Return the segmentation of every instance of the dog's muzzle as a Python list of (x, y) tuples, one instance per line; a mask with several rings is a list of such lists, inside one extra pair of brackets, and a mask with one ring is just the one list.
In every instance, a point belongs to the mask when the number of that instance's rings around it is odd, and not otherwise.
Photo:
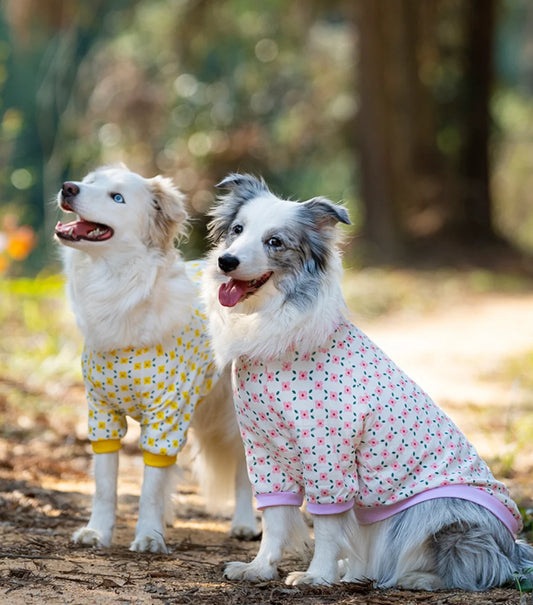
[(239, 259), (231, 254), (224, 254), (218, 258), (218, 266), (224, 273), (228, 273), (236, 269), (240, 263)]

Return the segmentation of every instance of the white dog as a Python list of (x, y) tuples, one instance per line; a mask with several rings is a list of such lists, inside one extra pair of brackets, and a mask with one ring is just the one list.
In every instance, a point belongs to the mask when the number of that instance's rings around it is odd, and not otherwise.
[(183, 231), (187, 218), (182, 195), (169, 180), (159, 176), (146, 180), (122, 166), (101, 168), (87, 175), (82, 182), (65, 182), (58, 196), (59, 207), (79, 215), (76, 221), (56, 225), (56, 240), (65, 246), (64, 260), (68, 295), (85, 342), (82, 365), (89, 407), (89, 436), (94, 452), (95, 492), (90, 520), (87, 526), (75, 532), (72, 540), (85, 545), (107, 546), (111, 543), (115, 522), (118, 452), (127, 429), (126, 415), (139, 421), (145, 468), (135, 537), (130, 550), (167, 553), (163, 528), (169, 519), (173, 463), (184, 444), (192, 418), (203, 479), (212, 488), (208, 497), (215, 500), (223, 495), (219, 489), (235, 484), (231, 475), (235, 471), (236, 505), (231, 534), (243, 538), (251, 538), (256, 532), (251, 490), (235, 416), (228, 373), (221, 374), (216, 370), (207, 336), (206, 319), (200, 304), (198, 287), (202, 266), (198, 263), (185, 263), (174, 246), (175, 237)]
[(204, 286), (216, 356), (221, 367), (232, 360), (237, 410), (251, 478), (259, 508), (263, 510), (263, 536), (259, 552), (251, 563), (230, 562), (225, 572), (228, 579), (275, 579), (281, 554), (303, 527), (298, 508), (305, 499), (314, 524), (315, 552), (306, 572), (291, 572), (286, 581), (290, 584), (321, 584), (372, 579), (378, 587), (400, 586), (418, 589), (458, 588), (482, 590), (502, 583), (533, 564), (533, 548), (514, 540), (522, 520), (504, 485), (496, 481), (475, 450), (444, 412), (346, 317), (341, 288), (341, 261), (337, 246), (336, 224), (349, 222), (346, 210), (320, 197), (300, 204), (275, 197), (262, 180), (234, 173), (220, 184), (231, 191), (214, 210), (210, 233), (217, 245), (211, 254)]

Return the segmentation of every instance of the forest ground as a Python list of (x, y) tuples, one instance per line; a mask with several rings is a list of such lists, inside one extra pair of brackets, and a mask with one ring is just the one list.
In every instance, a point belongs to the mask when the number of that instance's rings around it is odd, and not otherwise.
[[(108, 551), (85, 548), (69, 543), (70, 534), (88, 520), (92, 487), (89, 450), (85, 438), (85, 405), (82, 384), (56, 385), (47, 389), (35, 388), (23, 382), (0, 376), (0, 408), (4, 421), (0, 442), (0, 602), (13, 604), (98, 603), (142, 604), (147, 603), (234, 605), (310, 605), (336, 603), (344, 605), (433, 604), (533, 604), (533, 595), (510, 588), (498, 588), (481, 594), (456, 590), (431, 593), (421, 591), (375, 590), (369, 586), (347, 585), (339, 587), (311, 588), (286, 587), (282, 582), (240, 583), (223, 580), (223, 563), (232, 560), (250, 560), (257, 551), (258, 542), (241, 542), (228, 537), (229, 519), (207, 515), (187, 465), (183, 467), (176, 503), (177, 520), (166, 536), (171, 555), (134, 554), (127, 549), (134, 534), (142, 467), (136, 444), (130, 439), (121, 453), (118, 518), (115, 543)], [(532, 377), (524, 374), (522, 360), (533, 352), (533, 292), (486, 294), (455, 301), (453, 305), (441, 304), (419, 315), (391, 312), (382, 317), (361, 319), (358, 324), (437, 400), (466, 433), (524, 509), (533, 507), (533, 401), (529, 388)], [(27, 414), (17, 402), (42, 399), (68, 401), (73, 414), (68, 420), (45, 413)], [(299, 560), (289, 557), (282, 562), (281, 574), (303, 567)]]

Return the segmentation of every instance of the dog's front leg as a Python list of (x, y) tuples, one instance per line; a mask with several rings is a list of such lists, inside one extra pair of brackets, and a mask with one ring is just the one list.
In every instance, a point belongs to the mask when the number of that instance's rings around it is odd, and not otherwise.
[(145, 465), (139, 508), (139, 515), (136, 527), (135, 539), (130, 546), (131, 551), (169, 554), (164, 538), (165, 514), (165, 496), (168, 484), (171, 479), (172, 467), (156, 467)]
[(111, 545), (115, 522), (116, 499), (119, 453), (115, 452), (94, 454), (94, 467), (95, 489), (91, 514), (88, 525), (78, 530), (73, 534), (72, 539), (75, 543), (91, 546), (100, 546), (107, 547)]
[(282, 556), (284, 549), (288, 546), (299, 546), (294, 542), (301, 542), (306, 543), (308, 539), (308, 532), (298, 507), (286, 505), (287, 506), (274, 506), (267, 508), (263, 511), (262, 524), (262, 538), (258, 554), (250, 563), (236, 562), (227, 563), (224, 574), (226, 578), (234, 580), (249, 580), (253, 581), (278, 579), (278, 571), (277, 566)]
[(317, 585), (332, 584), (339, 582), (339, 560), (342, 552), (344, 554), (350, 549), (346, 539), (347, 535), (347, 525), (350, 521), (351, 510), (347, 513), (328, 515), (313, 515), (315, 539), (315, 549), (313, 558), (306, 572), (291, 572), (286, 579), (286, 584), (292, 585), (305, 584)]

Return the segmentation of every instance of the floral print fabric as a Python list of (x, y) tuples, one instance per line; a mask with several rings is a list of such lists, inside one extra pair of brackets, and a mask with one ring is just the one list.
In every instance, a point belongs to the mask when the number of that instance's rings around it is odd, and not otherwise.
[[(140, 447), (143, 451), (162, 456), (175, 456), (184, 445), (195, 406), (208, 394), (219, 375), (216, 369), (208, 338), (206, 326), (207, 319), (202, 309), (192, 305), (200, 300), (199, 296), (191, 303), (190, 316), (186, 325), (165, 342), (152, 347), (136, 348), (132, 347), (105, 352), (93, 351), (85, 347), (82, 357), (82, 366), (89, 405), (89, 440), (93, 442), (121, 439), (127, 432), (126, 415), (141, 423)], [(202, 263), (191, 262), (186, 264), (189, 277), (198, 285), (201, 278)]]
[[(416, 497), (431, 490), (448, 486), (473, 486), (472, 498), (465, 496), (470, 490), (461, 489), (462, 497), (478, 501), (478, 495), (493, 501), (494, 507), (507, 517), (507, 525), (515, 531), (521, 522), (519, 514), (504, 485), (496, 480), (474, 448), (446, 414), (364, 334), (350, 323), (343, 323), (331, 335), (329, 341), (316, 351), (302, 353), (290, 348), (281, 358), (265, 360), (241, 357), (234, 362), (233, 376), (239, 422), (245, 446), (249, 473), (260, 507), (276, 504), (300, 504), (304, 493), (309, 511), (318, 514), (341, 512), (353, 506), (364, 520), (365, 512), (378, 510), (396, 512), (400, 503), (417, 502)], [(389, 516), (385, 513), (375, 519)]]

